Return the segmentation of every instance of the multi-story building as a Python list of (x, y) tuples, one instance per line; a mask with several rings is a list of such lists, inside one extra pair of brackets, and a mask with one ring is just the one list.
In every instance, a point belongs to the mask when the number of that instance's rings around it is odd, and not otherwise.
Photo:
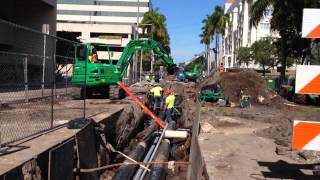
[[(30, 0), (26, 1), (16, 0), (11, 0), (9, 1), (2, 1), (0, 8), (0, 19), (13, 23), (27, 27), (40, 32), (43, 31), (43, 27), (46, 26), (48, 31), (52, 35), (56, 35), (56, 0)], [(13, 28), (13, 26), (8, 24), (4, 22), (0, 22), (0, 50), (6, 51), (10, 51), (35, 54), (39, 54), (44, 51), (42, 50), (43, 44), (43, 35), (35, 33), (27, 33), (29, 32), (20, 28)]]
[[(221, 60), (226, 68), (239, 67), (240, 65), (237, 60), (237, 52), (240, 47), (249, 47), (256, 41), (262, 38), (270, 36), (277, 36), (276, 33), (272, 32), (270, 26), (270, 22), (272, 15), (272, 9), (271, 7), (265, 11), (262, 19), (259, 23), (257, 27), (250, 26), (250, 17), (249, 12), (251, 4), (248, 3), (248, 1), (238, 0), (228, 0), (225, 6), (225, 13), (229, 15), (229, 21), (226, 28), (225, 33), (222, 37), (222, 39), (219, 44), (220, 48), (218, 60)], [(252, 68), (256, 68), (257, 67), (253, 64), (248, 65)]]
[(58, 0), (57, 9), (57, 34), (65, 37), (69, 35), (72, 37), (76, 37), (81, 41), (100, 42), (109, 44), (114, 46), (112, 50), (112, 60), (117, 60), (120, 58), (122, 50), (137, 32), (136, 24), (142, 20), (144, 14), (150, 10), (151, 6), (150, 0)]
[[(0, 12), (0, 84), (4, 87), (21, 87), (24, 82), (25, 84), (26, 78), (24, 72), (28, 72), (27, 79), (29, 83), (39, 83), (41, 80), (42, 71), (41, 70), (43, 63), (42, 58), (45, 48), (47, 56), (52, 55), (54, 51), (52, 47), (55, 41), (51, 37), (44, 40), (44, 36), (41, 32), (47, 33), (51, 35), (56, 35), (56, 0), (5, 0), (1, 1)], [(51, 63), (47, 63), (46, 68), (46, 80), (51, 80), (50, 78), (52, 74), (53, 64)], [(23, 71), (28, 69), (30, 71)]]

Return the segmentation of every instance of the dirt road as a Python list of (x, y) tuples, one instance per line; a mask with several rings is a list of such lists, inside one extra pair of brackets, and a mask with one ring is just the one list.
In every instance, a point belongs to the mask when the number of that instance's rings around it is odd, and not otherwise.
[(232, 180), (237, 179), (241, 180), (254, 179), (319, 179), (319, 177), (312, 176), (311, 165), (308, 165), (309, 162), (303, 162), (296, 153), (291, 152), (285, 156), (275, 154), (276, 146), (273, 139), (259, 136), (266, 129), (273, 126), (272, 120), (278, 115), (275, 113), (265, 113), (262, 108), (254, 108), (250, 110), (246, 109), (217, 107), (209, 106), (202, 107), (202, 129), (199, 140), (203, 155), (206, 162), (207, 170), (211, 179)]

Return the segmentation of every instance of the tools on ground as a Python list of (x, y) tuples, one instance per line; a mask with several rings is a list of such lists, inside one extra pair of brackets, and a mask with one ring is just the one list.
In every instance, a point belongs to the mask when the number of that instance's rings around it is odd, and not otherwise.
[(251, 106), (250, 100), (250, 96), (245, 94), (246, 87), (243, 91), (241, 88), (240, 95), (240, 107), (243, 108), (250, 108)]

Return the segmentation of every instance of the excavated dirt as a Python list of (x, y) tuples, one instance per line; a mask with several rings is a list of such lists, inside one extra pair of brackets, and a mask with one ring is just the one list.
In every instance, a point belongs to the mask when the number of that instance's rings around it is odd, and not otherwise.
[[(209, 77), (203, 82), (199, 86), (205, 89), (210, 88), (214, 85), (220, 85), (224, 90), (224, 95), (229, 98), (230, 102), (238, 103), (240, 99), (240, 93), (242, 89), (245, 94), (250, 96), (251, 103), (257, 103), (275, 106), (281, 104), (285, 101), (273, 91), (267, 88), (265, 81), (259, 74), (252, 70), (244, 70), (246, 71), (234, 72), (218, 73), (214, 74)], [(259, 97), (260, 98), (264, 99), (260, 102), (258, 101)]]
[[(202, 108), (201, 117), (205, 132), (209, 131), (209, 134), (204, 133), (202, 137), (204, 142), (204, 156), (208, 156), (213, 163), (209, 170), (219, 179), (227, 179), (240, 176), (240, 179), (251, 179), (253, 174), (262, 179), (274, 178), (293, 179), (316, 179), (320, 177), (309, 176), (311, 172), (300, 169), (300, 164), (319, 163), (319, 154), (310, 153), (309, 151), (297, 152), (291, 151), (292, 133), (292, 126), (293, 120), (320, 121), (320, 107), (300, 105), (289, 102), (284, 99), (271, 90), (267, 89), (264, 81), (255, 71), (240, 71), (242, 72), (223, 73), (221, 74), (217, 73), (207, 78), (199, 85), (199, 89), (205, 87), (209, 87), (214, 84), (219, 84), (225, 89), (225, 96), (229, 97), (231, 101), (235, 103), (236, 107), (220, 107), (213, 103), (205, 103)], [(246, 89), (244, 93), (251, 96), (252, 106), (251, 108), (242, 109), (236, 106), (239, 104), (239, 93), (241, 89)], [(260, 164), (267, 162), (272, 166), (267, 169)], [(263, 97), (265, 100), (261, 103), (257, 102), (259, 97)], [(216, 149), (212, 150), (206, 150), (206, 148), (212, 149), (209, 144), (213, 144)]]
[[(251, 120), (273, 124), (272, 126), (257, 132), (259, 135), (275, 139), (277, 143), (288, 147), (290, 144), (292, 132), (291, 133), (292, 125), (292, 120), (298, 120), (319, 121), (320, 117), (319, 109), (318, 107), (298, 105), (287, 101), (273, 91), (267, 88), (264, 80), (257, 72), (250, 70), (243, 70), (245, 71), (235, 72), (217, 73), (213, 74), (201, 83), (199, 87), (207, 88), (215, 84), (221, 85), (224, 89), (224, 95), (237, 105), (240, 99), (239, 94), (241, 89), (245, 89), (245, 94), (250, 96), (254, 107), (247, 109), (234, 108), (216, 107), (212, 109), (213, 113), (216, 113), (229, 116), (238, 117)], [(264, 97), (262, 103), (257, 102), (259, 97)], [(209, 107), (213, 104), (207, 103)]]
[[(296, 106), (288, 105), (284, 104), (282, 108), (272, 107), (261, 105), (252, 106), (250, 109), (232, 108), (214, 106), (211, 104), (207, 103), (204, 108), (206, 108), (202, 114), (204, 116), (212, 116), (210, 117), (219, 116), (224, 116), (241, 118), (246, 120), (253, 121), (257, 121), (263, 123), (269, 123), (270, 127), (266, 127), (256, 132), (257, 135), (274, 139), (276, 144), (284, 146), (289, 147), (291, 146), (292, 126), (292, 120), (301, 120), (316, 121), (320, 119), (320, 109), (316, 107), (308, 106), (294, 105)], [(214, 119), (211, 120), (214, 122)], [(220, 124), (213, 124), (216, 125)]]

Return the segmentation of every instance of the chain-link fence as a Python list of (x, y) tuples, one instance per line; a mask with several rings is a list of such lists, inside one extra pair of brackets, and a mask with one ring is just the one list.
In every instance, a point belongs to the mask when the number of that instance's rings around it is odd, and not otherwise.
[(74, 48), (75, 42), (37, 31), (0, 19), (1, 36), (5, 35), (9, 37), (2, 37), (0, 44), (0, 145), (2, 146), (17, 140), (48, 130), (65, 123), (71, 119), (85, 117), (85, 100), (80, 98), (81, 87), (76, 87), (72, 86), (71, 79), (73, 62)]

